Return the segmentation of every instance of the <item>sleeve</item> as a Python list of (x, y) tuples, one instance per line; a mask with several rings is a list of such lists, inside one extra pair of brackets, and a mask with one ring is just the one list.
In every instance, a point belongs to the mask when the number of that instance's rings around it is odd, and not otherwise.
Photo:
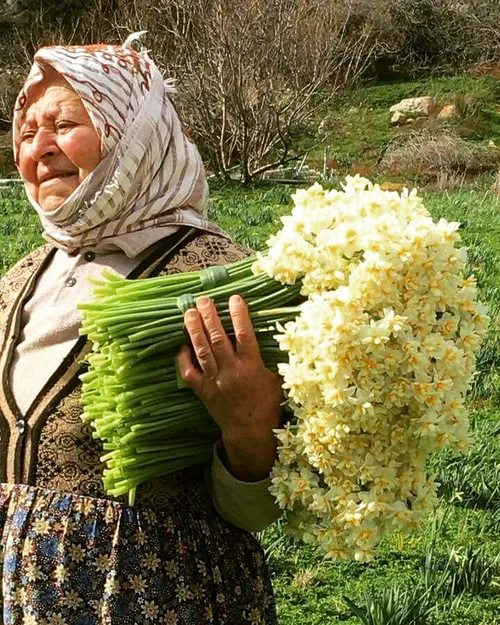
[(234, 478), (224, 465), (221, 459), (221, 449), (222, 441), (215, 443), (212, 463), (205, 470), (205, 483), (211, 495), (215, 509), (223, 518), (237, 527), (251, 532), (260, 531), (278, 519), (281, 514), (281, 510), (268, 490), (271, 483), (270, 477), (257, 482), (244, 482)]

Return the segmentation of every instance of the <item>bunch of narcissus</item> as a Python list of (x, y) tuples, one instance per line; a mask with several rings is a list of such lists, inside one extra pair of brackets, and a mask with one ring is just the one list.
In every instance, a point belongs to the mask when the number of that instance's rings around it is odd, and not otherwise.
[[(342, 190), (325, 191), (319, 184), (293, 195), (295, 205), (279, 233), (269, 240), (267, 253), (228, 267), (224, 284), (202, 291), (213, 298), (228, 329), (227, 300), (229, 293), (239, 293), (249, 303), (266, 364), (279, 370), (292, 418), (278, 433), (278, 459), (272, 472), (271, 492), (285, 512), (287, 528), (293, 535), (318, 545), (332, 558), (372, 559), (376, 543), (385, 535), (417, 529), (436, 499), (436, 483), (426, 476), (427, 455), (446, 446), (467, 448), (467, 412), (463, 402), (475, 369), (474, 353), (484, 337), (488, 320), (484, 306), (477, 302), (475, 279), (464, 276), (466, 251), (456, 247), (458, 224), (442, 220), (435, 224), (415, 192), (385, 192), (362, 177), (347, 178)], [(182, 311), (205, 287), (199, 273), (132, 283), (110, 277), (97, 288), (96, 302), (84, 307), (84, 331), (94, 343), (89, 372), (83, 376), (85, 413), (105, 447), (106, 483), (111, 495), (123, 494), (149, 478), (208, 459), (217, 431), (191, 391), (179, 388), (175, 377), (175, 352), (183, 341)]]

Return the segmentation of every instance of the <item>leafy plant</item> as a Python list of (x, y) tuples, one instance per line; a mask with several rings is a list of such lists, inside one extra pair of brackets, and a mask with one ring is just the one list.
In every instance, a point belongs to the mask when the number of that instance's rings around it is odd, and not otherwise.
[(494, 508), (500, 507), (500, 423), (494, 418), (487, 418), (485, 413), (479, 412), (473, 414), (471, 418), (471, 446), (467, 454), (463, 455), (452, 452), (447, 452), (434, 456), (431, 460), (429, 467), (430, 471), (438, 474), (439, 489), (438, 494), (447, 500), (456, 503), (475, 507)]
[(393, 585), (376, 592), (372, 590), (365, 593), (363, 605), (357, 605), (347, 597), (343, 597), (362, 625), (426, 625), (428, 618), (434, 609), (429, 590), (422, 590), (419, 586), (413, 589), (405, 588), (397, 585)]
[(476, 549), (469, 547), (464, 550), (451, 549), (444, 567), (431, 549), (426, 555), (423, 570), (424, 587), (436, 596), (441, 595), (449, 599), (468, 593), (474, 595), (485, 596), (492, 592), (492, 582), (499, 571), (498, 566), (500, 554), (494, 558), (488, 557), (482, 547)]
[(266, 560), (268, 562), (273, 559), (276, 560), (284, 556), (292, 550), (293, 546), (293, 542), (290, 536), (286, 534), (282, 531), (282, 523), (280, 519), (278, 521), (266, 529), (255, 534), (258, 541), (259, 541), (263, 548)]

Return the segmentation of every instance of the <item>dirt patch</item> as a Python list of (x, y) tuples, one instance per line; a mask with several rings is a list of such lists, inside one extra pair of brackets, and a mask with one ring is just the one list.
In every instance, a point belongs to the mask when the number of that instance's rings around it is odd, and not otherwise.
[(478, 77), (483, 76), (491, 76), (497, 80), (500, 80), (500, 62), (489, 62), (491, 63), (482, 64), (472, 69), (471, 74)]
[(374, 177), (376, 174), (376, 168), (373, 163), (366, 163), (360, 162), (362, 163), (354, 163), (351, 167), (350, 175), (354, 175), (358, 174), (363, 177), (370, 178)]

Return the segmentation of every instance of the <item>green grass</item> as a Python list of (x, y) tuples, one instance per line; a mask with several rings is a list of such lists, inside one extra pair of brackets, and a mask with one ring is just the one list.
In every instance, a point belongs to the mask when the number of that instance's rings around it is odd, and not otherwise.
[(26, 199), (22, 185), (17, 185), (6, 188), (0, 188), (0, 276), (17, 261), (17, 260), (43, 243), (41, 234), (42, 230), (37, 214)]
[(498, 413), (490, 411), (478, 411), (471, 416), (471, 431), (470, 435), (473, 442), (469, 451), (465, 454), (459, 454), (449, 451), (436, 456), (432, 459), (429, 469), (437, 475), (440, 483), (440, 493), (443, 499), (471, 508), (478, 508), (495, 510), (500, 508), (500, 422), (498, 418)]
[[(385, 542), (379, 547), (377, 559), (368, 565), (350, 562), (335, 563), (322, 560), (312, 549), (294, 545), (285, 540), (280, 549), (271, 551), (269, 563), (274, 576), (274, 584), (278, 600), (282, 625), (317, 625), (326, 617), (331, 624), (349, 623), (353, 625), (359, 622), (343, 598), (347, 597), (359, 605), (366, 592), (376, 595), (393, 586), (410, 589), (418, 587), (424, 588), (423, 576), (426, 555), (431, 548), (440, 560), (446, 562), (451, 548), (462, 554), (469, 545), (486, 544), (491, 558), (498, 553), (499, 530), (492, 531), (489, 522), (492, 512), (465, 510), (442, 504), (434, 513), (427, 527), (419, 534), (406, 540), (403, 551), (399, 551), (394, 540)], [(489, 625), (499, 624), (500, 597), (493, 587), (491, 594), (485, 597), (463, 596), (459, 604), (450, 612), (451, 601), (437, 595), (433, 598), (436, 609), (430, 624), (477, 625), (478, 614)], [(272, 534), (277, 535), (280, 529), (267, 530), (263, 538), (265, 545)]]
[(289, 211), (291, 204), (290, 196), (291, 190), (288, 185), (265, 185), (259, 184), (249, 187), (239, 187), (214, 184), (211, 188), (211, 196), (208, 213), (209, 218), (217, 222), (232, 238), (250, 249), (259, 250), (265, 249), (265, 244), (270, 234), (278, 230), (280, 226), (280, 217)]

